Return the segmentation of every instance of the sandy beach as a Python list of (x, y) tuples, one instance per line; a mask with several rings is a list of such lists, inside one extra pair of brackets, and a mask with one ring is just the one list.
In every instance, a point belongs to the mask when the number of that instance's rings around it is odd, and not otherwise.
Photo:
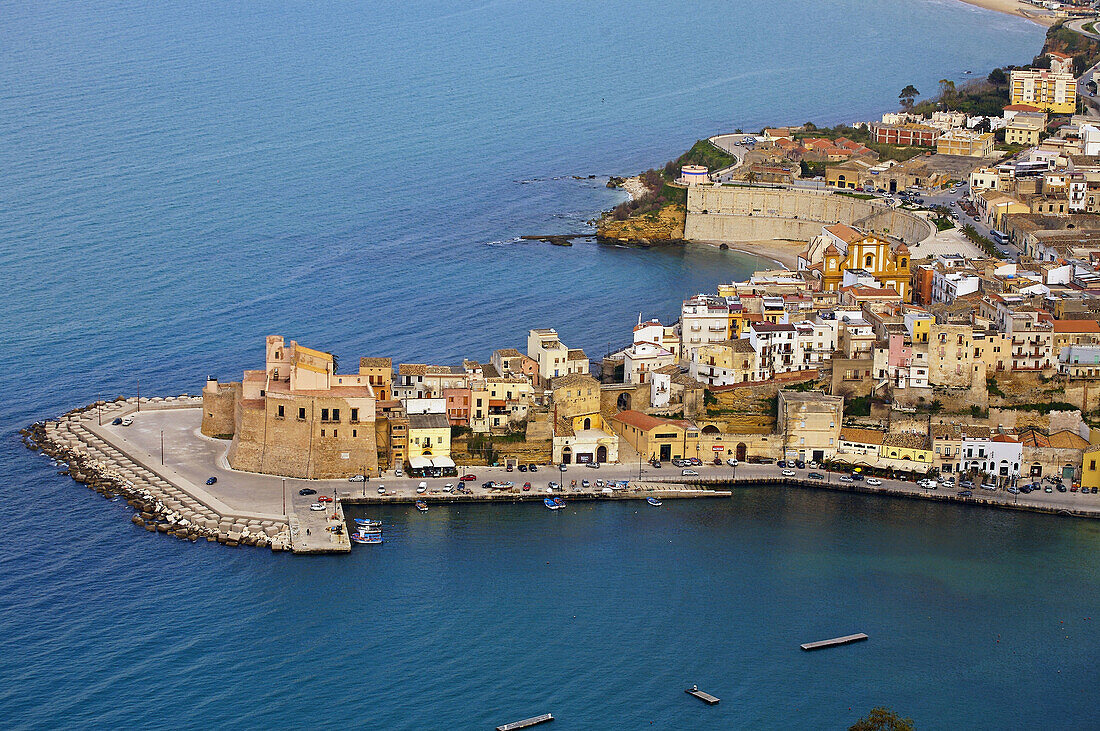
[[(771, 259), (785, 268), (792, 270), (797, 269), (797, 257), (806, 250), (807, 244), (802, 242), (783, 240), (760, 240), (758, 241), (746, 241), (726, 244), (730, 250)], [(720, 242), (699, 242), (720, 247)]]
[(1054, 18), (1048, 15), (1043, 14), (1039, 8), (1022, 3), (1017, 0), (959, 0), (962, 2), (979, 7), (1007, 14), (1015, 15), (1045, 26), (1051, 26), (1054, 22)]

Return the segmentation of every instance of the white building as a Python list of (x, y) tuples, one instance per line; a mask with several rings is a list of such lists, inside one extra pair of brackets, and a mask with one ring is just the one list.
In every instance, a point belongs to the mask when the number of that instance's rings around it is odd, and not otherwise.
[(633, 343), (651, 343), (659, 346), (679, 357), (680, 353), (680, 338), (675, 327), (662, 325), (659, 320), (654, 319), (644, 322), (639, 318), (639, 322), (633, 329)]
[(991, 436), (968, 437), (964, 433), (959, 456), (959, 471), (964, 472), (975, 471), (981, 473), (984, 479), (992, 479), (998, 482), (1006, 483), (1019, 476), (1022, 457), (1022, 444), (1013, 436), (1003, 433), (996, 433)]
[(932, 302), (947, 303), (952, 302), (958, 297), (978, 291), (980, 279), (975, 273), (952, 271), (943, 271), (937, 268), (933, 270), (932, 293)]
[(534, 329), (529, 331), (527, 350), (528, 356), (536, 361), (541, 382), (546, 385), (552, 378), (573, 374), (589, 374), (589, 361), (583, 350), (569, 348), (560, 341), (555, 329)]
[(835, 321), (819, 320), (794, 323), (795, 333), (795, 356), (794, 360), (798, 370), (804, 370), (815, 369), (830, 361), (837, 344)]
[(769, 378), (773, 377), (777, 374), (798, 370), (795, 360), (795, 326), (788, 324), (775, 324), (763, 322), (753, 322), (748, 331), (748, 340), (757, 356), (757, 368)]
[(722, 342), (729, 338), (729, 318), (730, 306), (727, 298), (714, 295), (706, 295), (698, 294), (683, 302), (681, 310), (680, 327), (680, 338), (682, 345), (680, 356), (683, 360), (690, 361), (695, 350), (702, 345)]
[(624, 381), (636, 385), (650, 382), (650, 374), (658, 369), (676, 363), (676, 357), (673, 353), (658, 345), (644, 342), (634, 344), (624, 351)]

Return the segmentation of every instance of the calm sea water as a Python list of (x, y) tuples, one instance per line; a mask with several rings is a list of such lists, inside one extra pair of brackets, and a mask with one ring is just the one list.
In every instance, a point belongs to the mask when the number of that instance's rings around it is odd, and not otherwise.
[[(527, 507), (388, 512), (387, 544), (343, 558), (308, 560), (159, 539), (131, 528), (126, 510), (74, 485), (16, 443), (18, 427), (104, 395), (197, 391), (208, 373), (229, 379), (261, 358), (262, 336), (275, 332), (339, 353), (348, 364), (365, 354), (448, 363), (522, 343), (527, 327), (552, 326), (595, 356), (622, 340), (637, 315), (668, 317), (682, 297), (751, 271), (759, 260), (706, 248), (660, 251), (518, 243), (520, 234), (574, 233), (623, 195), (586, 176), (631, 173), (671, 158), (705, 134), (781, 122), (831, 123), (875, 116), (909, 83), (930, 94), (938, 80), (1032, 58), (1041, 43), (1041, 29), (953, 2), (886, 0), (667, 3), (113, 2), (7, 3), (0, 17), (0, 335), (9, 350), (0, 409), (0, 517), (0, 712), (8, 726), (165, 727), (372, 725), (382, 728), (481, 728), (549, 709), (563, 728), (840, 727), (880, 702), (916, 716), (924, 727), (1090, 725), (1096, 703), (1095, 672), (1099, 537), (1093, 524), (820, 494), (749, 491), (729, 503), (581, 506), (555, 514)], [(798, 643), (847, 631), (867, 631), (873, 642), (829, 654), (803, 655)], [(717, 708), (703, 708), (679, 691), (692, 681), (724, 698)]]

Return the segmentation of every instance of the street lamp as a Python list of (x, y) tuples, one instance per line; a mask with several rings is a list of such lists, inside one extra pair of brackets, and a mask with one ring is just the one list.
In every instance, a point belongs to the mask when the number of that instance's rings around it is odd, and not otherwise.
[(283, 507), (283, 511), (284, 517), (286, 514), (286, 479), (282, 477), (282, 491)]
[(164, 432), (162, 429), (160, 432), (160, 444), (161, 460), (160, 460), (162, 467), (164, 464)]

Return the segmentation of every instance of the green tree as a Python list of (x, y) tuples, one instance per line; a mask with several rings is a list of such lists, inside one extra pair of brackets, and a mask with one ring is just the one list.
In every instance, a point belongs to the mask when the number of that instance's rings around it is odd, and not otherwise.
[(902, 105), (907, 111), (911, 110), (915, 102), (915, 98), (921, 94), (914, 86), (910, 84), (903, 89), (899, 95), (899, 99)]
[(954, 81), (947, 79), (942, 79), (938, 82), (940, 89), (941, 97), (946, 101), (953, 97), (956, 90)]
[(1003, 69), (999, 68), (994, 68), (989, 74), (987, 78), (988, 82), (997, 86), (1002, 86), (1008, 83), (1008, 78)]
[(876, 707), (871, 710), (867, 717), (862, 718), (849, 728), (849, 731), (913, 731), (914, 727), (912, 719), (902, 718), (886, 707)]

